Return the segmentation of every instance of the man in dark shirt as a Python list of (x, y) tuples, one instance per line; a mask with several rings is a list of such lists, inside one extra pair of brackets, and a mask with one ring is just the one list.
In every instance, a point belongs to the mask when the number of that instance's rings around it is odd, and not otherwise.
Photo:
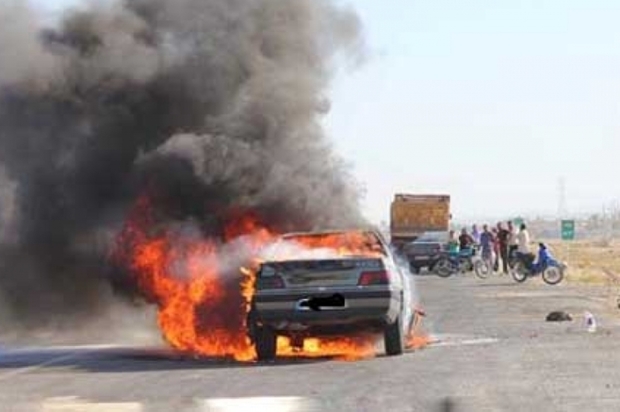
[(500, 251), (499, 242), (497, 238), (498, 234), (498, 230), (497, 227), (493, 227), (491, 231), (493, 236), (493, 245), (494, 259), (494, 263), (493, 268), (494, 272), (498, 272), (499, 270)]
[(483, 230), (480, 236), (481, 255), (483, 260), (489, 265), (489, 269), (493, 267), (493, 262), (494, 248), (495, 238), (493, 233), (489, 229), (488, 224), (483, 224)]
[(474, 240), (472, 236), (468, 233), (466, 228), (463, 228), (459, 237), (460, 250), (468, 249), (472, 247), (474, 243)]
[(510, 236), (510, 232), (504, 227), (503, 223), (499, 222), (497, 225), (498, 232), (497, 237), (499, 245), (499, 250), (502, 262), (503, 273), (506, 274), (508, 273), (508, 252)]

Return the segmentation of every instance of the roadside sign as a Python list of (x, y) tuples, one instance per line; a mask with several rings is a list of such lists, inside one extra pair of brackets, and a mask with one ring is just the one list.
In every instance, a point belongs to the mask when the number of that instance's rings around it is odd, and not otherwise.
[(561, 239), (564, 240), (574, 240), (575, 236), (575, 221), (573, 220), (562, 220), (561, 223)]

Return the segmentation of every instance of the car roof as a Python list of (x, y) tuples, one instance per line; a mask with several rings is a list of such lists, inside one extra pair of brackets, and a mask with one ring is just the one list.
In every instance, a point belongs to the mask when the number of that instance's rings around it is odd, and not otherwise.
[(323, 236), (343, 234), (354, 233), (362, 233), (371, 234), (376, 236), (381, 237), (380, 232), (376, 230), (367, 228), (355, 228), (353, 229), (338, 229), (315, 231), (309, 231), (291, 232), (281, 235), (281, 239), (282, 238), (286, 239), (291, 237), (310, 236)]
[(366, 227), (356, 227), (358, 228), (338, 229), (310, 231), (291, 232), (281, 235), (280, 238), (284, 240), (296, 237), (311, 236), (345, 235), (349, 233), (360, 233), (372, 235), (378, 240), (384, 250), (384, 253), (389, 254), (389, 245), (387, 241), (380, 231), (377, 229)]

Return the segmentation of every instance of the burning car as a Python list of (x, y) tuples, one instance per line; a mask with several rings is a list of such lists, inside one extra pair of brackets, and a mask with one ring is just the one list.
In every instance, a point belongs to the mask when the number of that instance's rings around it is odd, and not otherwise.
[(277, 357), (279, 336), (287, 337), (296, 346), (303, 347), (304, 338), (313, 337), (343, 336), (349, 334), (383, 334), (386, 355), (402, 355), (413, 324), (412, 287), (410, 275), (398, 265), (387, 244), (379, 233), (371, 230), (346, 230), (325, 232), (295, 233), (284, 235), (275, 243), (267, 259), (260, 264), (256, 273), (254, 289), (247, 320), (248, 332), (255, 346), (257, 358), (261, 360), (269, 360)]

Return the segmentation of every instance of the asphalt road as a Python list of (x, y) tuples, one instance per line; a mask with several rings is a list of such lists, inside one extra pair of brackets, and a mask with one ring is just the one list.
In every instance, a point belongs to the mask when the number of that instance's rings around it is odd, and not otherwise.
[[(417, 276), (417, 287), (427, 314), (426, 327), (438, 341), (424, 349), (391, 358), (380, 356), (373, 359), (351, 362), (328, 359), (288, 359), (269, 364), (240, 364), (221, 359), (195, 359), (179, 358), (165, 348), (94, 346), (20, 348), (6, 347), (0, 350), (0, 411), (176, 411), (366, 411), (569, 411), (620, 410), (620, 313), (609, 297), (610, 290), (601, 287), (547, 286), (536, 280), (519, 286), (503, 276), (483, 281), (466, 276), (443, 279), (432, 276)], [(553, 310), (565, 310), (576, 316), (572, 322), (557, 323), (545, 322), (546, 314)], [(599, 325), (597, 333), (587, 333), (582, 317), (584, 309), (594, 313)]]

